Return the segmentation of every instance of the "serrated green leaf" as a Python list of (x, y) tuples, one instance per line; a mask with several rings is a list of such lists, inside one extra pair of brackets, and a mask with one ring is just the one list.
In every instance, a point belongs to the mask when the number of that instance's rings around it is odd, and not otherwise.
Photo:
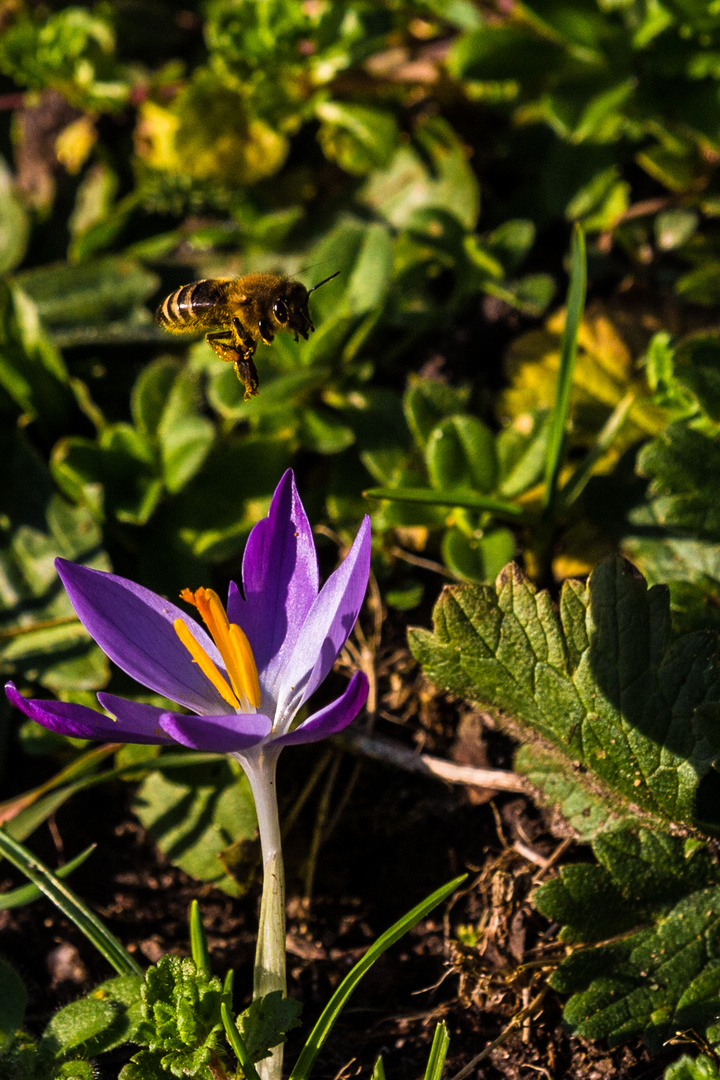
[(609, 560), (594, 571), (586, 585), (570, 580), (563, 587), (558, 618), (547, 593), (538, 593), (515, 566), (507, 567), (494, 588), (465, 585), (446, 589), (435, 610), (435, 634), (419, 630), (410, 631), (411, 648), (431, 678), (445, 687), (512, 718), (527, 740), (543, 739), (566, 757), (569, 766), (576, 761), (592, 771), (598, 790), (621, 814), (634, 805), (637, 813), (659, 822), (694, 822), (698, 780), (708, 772), (720, 749), (716, 734), (720, 680), (715, 641), (700, 633), (688, 635), (669, 645), (669, 600), (665, 589), (647, 588), (644, 580), (620, 560)]
[(720, 885), (694, 892), (676, 904), (655, 927), (641, 930), (622, 940), (573, 953), (551, 977), (553, 987), (572, 995), (565, 1009), (565, 1019), (579, 1035), (588, 1038), (604, 1038), (615, 1044), (633, 1034), (643, 1032), (651, 1045), (658, 1048), (664, 1039), (688, 1029), (703, 1032), (716, 1021), (720, 991), (720, 961), (717, 957), (717, 945), (720, 922)]
[(141, 992), (143, 1021), (134, 1032), (133, 1038), (135, 1042), (148, 1048), (137, 1053), (121, 1073), (123, 1080), (152, 1080), (170, 1075), (180, 1078), (195, 1077), (199, 1080), (212, 1080), (218, 1074), (209, 1067), (209, 1063), (219, 1050), (222, 1027), (221, 1006), (224, 1002), (225, 994), (219, 979), (199, 970), (191, 959), (166, 955), (146, 972)]
[(702, 844), (691, 853), (686, 852), (683, 839), (666, 832), (641, 828), (629, 817), (625, 823), (596, 831), (592, 846), (600, 864), (572, 865), (562, 868), (560, 876), (539, 887), (533, 899), (540, 912), (562, 924), (562, 940), (573, 943), (604, 940), (659, 919), (686, 895), (706, 886), (715, 884), (718, 875), (709, 849)]
[(255, 999), (250, 1006), (236, 1019), (237, 1026), (251, 1060), (255, 1063), (271, 1056), (272, 1049), (286, 1041), (287, 1032), (299, 1026), (302, 1004), (296, 1000), (286, 997), (279, 990)]

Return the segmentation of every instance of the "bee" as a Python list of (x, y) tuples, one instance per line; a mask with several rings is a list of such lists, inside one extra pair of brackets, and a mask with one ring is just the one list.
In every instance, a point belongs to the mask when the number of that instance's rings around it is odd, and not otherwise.
[(308, 298), (311, 293), (338, 275), (338, 271), (309, 289), (299, 281), (266, 273), (253, 273), (234, 279), (204, 279), (182, 286), (166, 298), (156, 311), (156, 319), (160, 326), (170, 332), (179, 334), (205, 330), (207, 342), (222, 361), (233, 363), (238, 378), (245, 388), (244, 400), (258, 394), (258, 377), (253, 357), (258, 341), (271, 344), (276, 333), (283, 330), (292, 333), (296, 343), (300, 334), (306, 341), (315, 328), (309, 315)]

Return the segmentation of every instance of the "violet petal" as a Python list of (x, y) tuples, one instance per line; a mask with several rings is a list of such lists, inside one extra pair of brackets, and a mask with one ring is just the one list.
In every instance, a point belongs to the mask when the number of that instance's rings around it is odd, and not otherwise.
[(226, 708), (226, 703), (194, 662), (174, 630), (173, 623), (176, 618), (182, 618), (195, 638), (221, 671), (225, 670), (218, 652), (210, 637), (196, 622), (177, 606), (137, 584), (116, 575), (87, 568), (62, 559), (56, 559), (55, 565), (79, 619), (104, 652), (124, 671), (143, 685), (199, 713), (216, 713)]
[(273, 496), (268, 516), (256, 524), (250, 533), (243, 558), (243, 598), (235, 584), (231, 584), (228, 600), (228, 617), (242, 627), (250, 642), (263, 686), (274, 704), (274, 688), (287, 654), (294, 646), (306, 616), (318, 593), (318, 566), (312, 531), (296, 487), (292, 471), (288, 470), (281, 479)]
[(160, 727), (159, 721), (166, 709), (148, 704), (128, 700), (106, 692), (98, 692), (97, 697), (101, 706), (113, 715), (124, 731), (133, 732), (147, 736), (147, 741), (163, 744), (169, 744), (173, 742)]
[(294, 730), (271, 741), (271, 745), (278, 747), (317, 741), (341, 731), (353, 721), (364, 705), (367, 698), (369, 686), (367, 676), (362, 672), (356, 672), (342, 696), (307, 719)]
[(260, 713), (250, 714), (231, 714), (201, 717), (170, 712), (164, 712), (160, 720), (161, 727), (176, 741), (190, 748), (207, 752), (231, 753), (243, 750), (258, 744), (269, 734), (272, 725), (270, 718)]
[(365, 516), (350, 551), (322, 588), (306, 619), (296, 645), (284, 668), (278, 693), (277, 726), (282, 733), (297, 710), (329, 673), (355, 623), (364, 599), (369, 576), (371, 547), (370, 518)]
[(67, 736), (105, 741), (132, 743), (170, 743), (174, 741), (161, 732), (158, 736), (152, 729), (148, 730), (113, 720), (93, 709), (82, 705), (51, 700), (26, 699), (18, 691), (10, 681), (5, 687), (6, 695), (12, 703), (29, 717), (51, 731)]

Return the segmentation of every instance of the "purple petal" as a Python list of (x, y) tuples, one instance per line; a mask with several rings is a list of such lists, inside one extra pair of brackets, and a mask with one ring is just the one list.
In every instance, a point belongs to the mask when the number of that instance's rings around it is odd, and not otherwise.
[(87, 568), (58, 558), (55, 565), (79, 619), (104, 652), (124, 671), (143, 685), (199, 713), (214, 713), (226, 709), (226, 704), (181, 643), (173, 627), (175, 618), (183, 618), (194, 637), (224, 673), (224, 665), (212, 640), (197, 623), (178, 607), (147, 589), (119, 576)]
[(364, 705), (367, 698), (369, 686), (367, 676), (362, 672), (356, 672), (342, 696), (326, 707), (313, 715), (301, 724), (294, 730), (271, 741), (271, 745), (279, 747), (288, 745), (312, 742), (328, 737), (342, 730), (354, 720)]
[(328, 674), (356, 622), (365, 594), (369, 576), (371, 548), (370, 519), (366, 515), (348, 555), (322, 588), (306, 619), (296, 645), (282, 673), (282, 682), (278, 692), (277, 717), (279, 726), (286, 725), (297, 710)]
[(173, 740), (167, 737), (160, 726), (160, 718), (166, 710), (160, 707), (121, 698), (106, 692), (97, 692), (97, 698), (102, 707), (115, 716), (119, 726), (125, 731), (147, 736), (141, 740), (161, 744), (172, 744)]
[(29, 717), (53, 732), (73, 737), (115, 742), (135, 743), (168, 744), (172, 742), (162, 731), (156, 732), (157, 716), (151, 724), (139, 722), (137, 716), (131, 721), (113, 720), (91, 708), (78, 704), (49, 700), (26, 699), (18, 691), (10, 681), (5, 687), (7, 696), (12, 703)]
[(294, 646), (306, 616), (318, 593), (318, 567), (312, 531), (296, 488), (292, 471), (288, 470), (282, 478), (273, 496), (268, 516), (255, 525), (249, 536), (243, 559), (243, 598), (235, 584), (231, 584), (228, 601), (229, 620), (239, 623), (249, 639), (263, 686), (274, 700), (274, 688), (286, 655)]
[(164, 712), (160, 721), (162, 728), (176, 741), (187, 747), (208, 752), (231, 753), (243, 750), (258, 744), (269, 734), (272, 725), (269, 717), (262, 714), (231, 714), (201, 717), (170, 712)]

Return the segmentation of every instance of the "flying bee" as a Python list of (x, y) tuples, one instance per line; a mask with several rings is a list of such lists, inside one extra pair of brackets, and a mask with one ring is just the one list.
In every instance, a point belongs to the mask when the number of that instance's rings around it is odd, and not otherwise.
[(238, 378), (245, 388), (245, 401), (258, 393), (258, 377), (253, 357), (258, 341), (271, 344), (276, 333), (283, 330), (292, 333), (297, 343), (299, 334), (306, 340), (315, 329), (309, 314), (308, 301), (310, 293), (339, 275), (339, 270), (308, 290), (300, 281), (265, 273), (253, 273), (234, 279), (204, 279), (182, 286), (166, 298), (157, 310), (156, 318), (159, 325), (170, 332), (179, 334), (205, 330), (207, 342), (221, 360), (233, 363)]

